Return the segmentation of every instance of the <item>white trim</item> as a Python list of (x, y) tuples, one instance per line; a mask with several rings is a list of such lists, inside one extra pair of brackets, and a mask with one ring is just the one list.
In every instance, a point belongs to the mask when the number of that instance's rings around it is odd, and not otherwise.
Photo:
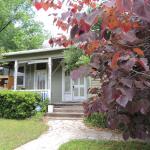
[[(48, 59), (48, 54), (43, 55), (42, 53), (40, 56), (29, 55), (26, 57), (21, 57), (19, 58), (18, 56), (17, 60), (21, 62), (20, 63), (24, 62), (23, 63), (25, 62), (26, 64), (29, 60), (40, 59)], [(49, 54), (49, 56), (53, 59), (55, 59), (64, 58), (63, 53), (58, 53), (60, 54)], [(13, 58), (13, 54), (11, 58), (3, 57), (6, 59), (0, 59), (0, 62), (11, 62), (16, 60)]]
[(27, 50), (15, 52), (11, 52), (5, 53), (1, 56), (11, 56), (16, 55), (29, 54), (37, 53), (42, 52), (49, 52), (53, 51), (64, 50), (68, 48), (60, 47), (58, 48), (49, 48), (37, 49)]
[(47, 92), (49, 90), (47, 89), (27, 89), (23, 90), (21, 89), (16, 91), (28, 91), (31, 92), (29, 91), (33, 92), (31, 91), (36, 92)]
[(54, 105), (48, 105), (48, 113), (53, 113), (54, 109)]
[(30, 60), (29, 59), (28, 64), (33, 64), (44, 63), (48, 63), (48, 60), (44, 59), (42, 60), (38, 59), (40, 60)]
[(15, 60), (14, 67), (14, 90), (17, 90), (17, 78), (18, 66), (18, 62), (19, 61)]
[[(34, 75), (34, 71), (33, 74), (32, 73), (32, 70), (31, 65), (28, 65), (29, 72), (28, 76), (29, 74), (29, 78), (27, 80), (27, 85), (28, 87), (33, 86), (29, 83), (32, 83), (34, 87), (34, 81), (33, 79), (33, 84), (32, 81), (32, 75), (35, 76)], [(26, 69), (26, 71), (27, 71), (27, 70)]]
[(65, 77), (65, 69), (63, 64), (62, 69), (62, 101), (66, 101), (64, 100), (65, 88), (65, 79), (64, 81)]
[(24, 64), (24, 89), (26, 85), (26, 64)]
[(51, 88), (51, 84), (52, 70), (52, 59), (50, 56), (48, 59), (48, 92), (49, 90), (48, 94), (49, 100), (51, 104), (52, 101), (51, 96), (52, 98), (51, 93), (52, 93)]
[(89, 98), (88, 97), (88, 87), (87, 83), (88, 77), (86, 77), (84, 78), (85, 82), (85, 92), (84, 90), (85, 94), (85, 99)]
[(18, 61), (18, 64), (24, 64), (28, 62), (29, 61)]
[(34, 64), (34, 89), (36, 89), (36, 80), (35, 82), (36, 78), (36, 64)]
[(74, 101), (73, 92), (73, 81), (71, 77), (71, 74), (70, 76), (71, 88), (71, 100)]

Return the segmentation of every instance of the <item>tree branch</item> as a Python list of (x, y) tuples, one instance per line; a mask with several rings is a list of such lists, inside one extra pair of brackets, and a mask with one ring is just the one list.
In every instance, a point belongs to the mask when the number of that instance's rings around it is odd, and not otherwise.
[(111, 40), (112, 44), (120, 46), (124, 48), (134, 48), (143, 46), (143, 40), (138, 43), (134, 43), (134, 45), (125, 44), (118, 42), (120, 41)]
[(137, 71), (133, 69), (130, 71), (132, 71), (140, 75), (142, 75), (148, 79), (150, 79), (150, 75), (148, 74), (146, 74), (142, 72)]
[(12, 23), (13, 19), (9, 20), (0, 30), (1, 33), (8, 25)]
[(12, 15), (12, 19), (11, 17), (8, 22), (0, 29), (0, 32), (2, 32), (6, 27), (10, 25), (15, 18), (16, 14), (16, 13), (18, 9), (21, 5), (23, 3), (21, 3), (17, 6), (16, 7), (14, 10), (15, 13), (13, 17)]

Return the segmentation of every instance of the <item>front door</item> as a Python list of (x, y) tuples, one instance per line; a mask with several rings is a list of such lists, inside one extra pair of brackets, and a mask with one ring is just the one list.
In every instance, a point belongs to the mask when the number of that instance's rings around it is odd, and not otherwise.
[(78, 80), (72, 80), (69, 72), (65, 72), (64, 75), (64, 96), (63, 100), (66, 101), (73, 101), (71, 102), (81, 101), (85, 100), (87, 97), (87, 90), (86, 79), (85, 77), (77, 79)]
[(87, 78), (84, 77), (80, 78), (76, 80), (74, 80), (72, 81), (73, 85), (72, 84), (73, 91), (72, 89), (73, 96), (73, 100), (76, 101), (85, 100), (86, 98), (87, 89), (86, 86), (86, 79)]

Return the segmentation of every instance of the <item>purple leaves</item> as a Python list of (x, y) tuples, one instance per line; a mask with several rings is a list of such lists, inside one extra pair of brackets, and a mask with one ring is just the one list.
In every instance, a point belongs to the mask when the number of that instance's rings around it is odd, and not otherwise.
[(120, 95), (116, 100), (116, 101), (120, 106), (125, 107), (126, 107), (129, 101), (132, 101), (134, 94), (134, 89), (126, 88), (120, 88), (118, 90), (122, 93)]
[(135, 92), (132, 85), (132, 80), (124, 78), (122, 78), (118, 83), (116, 79), (116, 81), (112, 81), (102, 87), (104, 98), (105, 102), (106, 100), (108, 104), (112, 103), (115, 99), (117, 103), (118, 104), (123, 107), (125, 108), (130, 100), (131, 101), (132, 101), (134, 96)]
[[(150, 22), (150, 1), (148, 0), (115, 0), (116, 2), (117, 7), (120, 12), (125, 12), (123, 11), (132, 12), (137, 16), (145, 20)], [(114, 3), (110, 2), (105, 4), (108, 4), (106, 5), (110, 7), (114, 6)]]
[(129, 87), (127, 88), (132, 88), (132, 82), (134, 82), (130, 79), (122, 78), (121, 80), (120, 78), (120, 83), (124, 84), (122, 85)]
[[(65, 45), (66, 46), (77, 43), (84, 53), (91, 57), (91, 61), (88, 67), (87, 66), (83, 66), (71, 72), (72, 79), (75, 80), (86, 75), (90, 75), (95, 78), (99, 78), (101, 82), (98, 88), (90, 89), (90, 94), (94, 94), (94, 96), (90, 98), (90, 101), (84, 103), (85, 114), (89, 115), (94, 112), (105, 112), (107, 115), (108, 124), (110, 128), (114, 129), (118, 128), (120, 124), (123, 124), (123, 137), (126, 141), (130, 136), (134, 138), (141, 138), (145, 137), (146, 133), (150, 133), (150, 118), (149, 120), (150, 112), (150, 73), (149, 68), (150, 64), (149, 55), (149, 36), (150, 24), (149, 26), (150, 18), (150, 0), (110, 0), (88, 13), (83, 11), (85, 10), (80, 11), (86, 2), (86, 5), (90, 6), (90, 1), (81, 1), (80, 5), (78, 0), (76, 5), (74, 2), (68, 10), (68, 12), (62, 13), (61, 18), (56, 18), (57, 25), (65, 30), (72, 28), (70, 34), (71, 38), (69, 41), (64, 36), (56, 40), (57, 43)], [(98, 23), (98, 18), (102, 21), (100, 26)], [(97, 29), (91, 28), (96, 25), (98, 25)], [(54, 43), (51, 39), (50, 43)]]
[(90, 26), (97, 23), (98, 22), (98, 18), (102, 15), (103, 12), (101, 8), (101, 10), (99, 9), (95, 9), (91, 12), (90, 13), (90, 14), (86, 16), (88, 17), (85, 17), (85, 22), (89, 24)]
[(128, 99), (125, 95), (120, 95), (116, 100), (116, 101), (120, 106), (125, 107), (126, 107), (127, 104), (129, 100)]
[(150, 111), (150, 102), (147, 100), (140, 100), (142, 101), (138, 101), (140, 102), (138, 103), (140, 107), (139, 108), (141, 113), (144, 114), (145, 114)]
[(124, 132), (123, 134), (123, 138), (125, 141), (128, 140), (128, 139), (130, 135), (130, 133), (128, 132)]
[(103, 101), (100, 97), (96, 96), (94, 96), (90, 98), (89, 101), (83, 103), (84, 110), (84, 114), (87, 116), (88, 116), (95, 112), (103, 112), (103, 113), (107, 111), (108, 109), (108, 105), (104, 102), (106, 101)]
[(76, 69), (71, 72), (71, 76), (73, 80), (77, 80), (78, 78), (83, 77), (88, 75), (90, 71), (90, 68), (89, 67), (85, 65), (86, 66), (80, 66), (80, 67)]
[(133, 6), (133, 12), (140, 17), (145, 20), (150, 22), (150, 1), (148, 0), (147, 1), (143, 0), (134, 0), (133, 4), (134, 8)]
[(150, 112), (150, 102), (147, 100), (137, 100), (139, 101), (135, 101), (133, 102), (128, 104), (127, 107), (127, 111), (131, 113), (132, 114), (139, 113), (139, 112), (144, 115), (145, 115)]
[(110, 82), (109, 84), (105, 85), (102, 87), (104, 98), (105, 101), (109, 104), (113, 102), (115, 100), (113, 95), (114, 89), (114, 87), (113, 87), (115, 84), (115, 82)]
[(108, 122), (108, 126), (113, 130), (115, 130), (117, 127), (117, 120), (113, 119), (110, 119)]

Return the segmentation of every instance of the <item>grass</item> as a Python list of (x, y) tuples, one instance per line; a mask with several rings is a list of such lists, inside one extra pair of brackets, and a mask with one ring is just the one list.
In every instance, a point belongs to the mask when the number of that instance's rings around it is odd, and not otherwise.
[(149, 143), (133, 142), (125, 142), (121, 141), (123, 142), (111, 141), (104, 141), (88, 140), (75, 140), (71, 141), (62, 145), (59, 149), (60, 150), (150, 150), (150, 143), (148, 144)]
[(43, 132), (47, 130), (47, 125), (38, 118), (34, 118), (23, 120), (14, 120), (0, 119), (0, 150), (12, 150), (17, 147), (28, 142), (29, 141), (34, 139), (40, 136)]
[(94, 113), (89, 116), (84, 118), (84, 122), (87, 126), (92, 127), (102, 128), (106, 128), (107, 126), (106, 115), (102, 113)]

